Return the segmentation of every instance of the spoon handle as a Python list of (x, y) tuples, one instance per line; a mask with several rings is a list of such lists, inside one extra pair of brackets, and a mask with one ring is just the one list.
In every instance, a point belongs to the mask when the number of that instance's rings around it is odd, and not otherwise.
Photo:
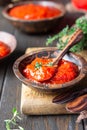
[(78, 43), (76, 42), (78, 42), (82, 39), (83, 35), (83, 33), (81, 29), (77, 29), (71, 37), (69, 41), (68, 42), (68, 43), (65, 47), (54, 60), (53, 63), (53, 65), (58, 64), (58, 63), (62, 58), (68, 51), (70, 48), (76, 44)]

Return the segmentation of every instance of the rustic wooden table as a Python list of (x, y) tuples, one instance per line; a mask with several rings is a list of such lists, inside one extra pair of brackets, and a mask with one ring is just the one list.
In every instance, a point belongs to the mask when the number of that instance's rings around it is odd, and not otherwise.
[[(5, 31), (15, 35), (15, 36), (17, 40), (17, 47), (15, 51), (9, 58), (4, 61), (0, 63), (0, 130), (4, 130), (6, 129), (5, 127), (4, 120), (9, 118), (12, 116), (11, 113), (13, 106), (14, 108), (15, 106), (20, 113), (20, 99), (21, 89), (21, 85), (20, 81), (16, 78), (13, 72), (12, 67), (15, 60), (20, 56), (25, 53), (26, 48), (31, 47), (45, 47), (45, 42), (49, 35), (52, 35), (58, 32), (64, 27), (68, 24), (71, 26), (74, 23), (75, 19), (83, 15), (82, 13), (72, 12), (67, 12), (63, 19), (59, 22), (57, 27), (53, 30), (50, 32), (46, 34), (32, 35), (21, 32), (14, 28), (7, 20), (3, 18), (2, 13), (2, 11), (3, 7), (0, 7), (0, 31)], [(22, 114), (21, 116), (23, 120), (20, 122), (18, 123), (26, 130), (87, 130), (87, 120), (84, 120), (79, 124), (76, 123), (77, 115), (64, 115), (44, 116), (27, 116)], [(66, 5), (68, 1), (69, 0), (62, 0), (61, 2)]]

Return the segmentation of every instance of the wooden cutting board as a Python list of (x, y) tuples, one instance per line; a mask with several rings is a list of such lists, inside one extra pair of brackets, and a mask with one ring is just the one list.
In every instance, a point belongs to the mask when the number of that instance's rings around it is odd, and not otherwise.
[[(23, 114), (30, 115), (48, 115), (63, 114), (72, 114), (70, 113), (67, 111), (66, 112), (65, 105), (66, 104), (58, 104), (52, 103), (52, 99), (56, 96), (56, 94), (52, 95), (53, 94), (44, 94), (46, 93), (39, 92), (36, 90), (30, 89), (32, 88), (27, 86), (23, 84), (22, 84), (21, 99), (21, 111)], [(80, 52), (80, 55), (84, 57), (87, 61), (87, 51), (82, 51), (84, 52)], [(26, 53), (31, 53), (29, 52), (34, 51), (38, 49), (36, 48), (28, 48), (26, 51)], [(40, 49), (42, 48), (37, 48)]]

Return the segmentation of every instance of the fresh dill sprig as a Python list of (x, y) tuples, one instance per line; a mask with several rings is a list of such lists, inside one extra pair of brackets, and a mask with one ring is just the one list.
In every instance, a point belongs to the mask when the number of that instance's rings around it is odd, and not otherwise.
[(52, 44), (53, 41), (63, 36), (64, 35), (66, 35), (68, 31), (69, 27), (70, 26), (66, 26), (61, 32), (57, 34), (52, 37), (49, 37), (47, 40), (46, 45), (49, 46), (47, 45)]
[(71, 27), (68, 26), (68, 25), (61, 31), (57, 34), (52, 37), (49, 37), (47, 40), (46, 45), (52, 44), (53, 41), (57, 40), (58, 41), (57, 44), (58, 49), (62, 49), (61, 50), (65, 47), (72, 35), (76, 30), (76, 29), (80, 28), (83, 32), (84, 35), (81, 41), (69, 50), (75, 52), (83, 51), (81, 50), (86, 49), (87, 49), (87, 18), (85, 17), (81, 17), (79, 18), (75, 21), (75, 25)]
[(17, 108), (13, 108), (12, 110), (12, 114), (13, 114), (11, 119), (8, 119), (4, 120), (5, 124), (6, 124), (6, 128), (7, 130), (11, 130), (11, 126), (13, 125), (19, 130), (24, 130), (24, 128), (23, 128), (19, 125), (18, 125), (17, 121), (18, 119), (21, 120), (20, 116), (19, 118), (19, 114), (16, 109)]
[(50, 37), (47, 39), (46, 46), (47, 46), (53, 42), (55, 40), (59, 38), (59, 35), (58, 34), (52, 37)]

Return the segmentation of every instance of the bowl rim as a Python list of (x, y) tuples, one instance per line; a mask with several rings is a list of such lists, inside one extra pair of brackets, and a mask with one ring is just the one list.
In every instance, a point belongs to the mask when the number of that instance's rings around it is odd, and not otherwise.
[[(24, 22), (29, 22), (27, 23), (31, 22), (35, 22), (36, 23), (40, 21), (40, 22), (49, 21), (51, 20), (60, 18), (64, 16), (66, 12), (66, 10), (63, 4), (59, 2), (47, 1), (37, 1), (33, 0), (35, 1), (25, 1), (19, 2), (12, 4), (12, 3), (8, 5), (3, 9), (2, 14), (4, 17), (10, 20), (17, 22), (17, 21)], [(31, 3), (43, 5), (43, 3), (47, 4), (48, 7), (48, 4), (47, 3), (51, 4), (49, 3), (53, 4), (51, 3), (55, 4), (55, 8), (59, 9), (61, 11), (60, 15), (53, 17), (47, 18), (36, 20), (25, 20), (13, 17), (11, 17), (8, 13), (9, 10), (16, 6), (18, 6), (24, 4), (30, 4)], [(52, 7), (54, 7), (53, 5)]]
[[(16, 40), (16, 37), (12, 34), (4, 31), (0, 31), (0, 41), (3, 42), (10, 47), (11, 50), (10, 53), (5, 56), (1, 58), (0, 58), (0, 61), (8, 57), (9, 56), (14, 52), (17, 46), (17, 40)], [(8, 37), (11, 37), (13, 39), (13, 42), (12, 43), (14, 43), (14, 47), (9, 44), (9, 45), (7, 40), (5, 40), (5, 38), (2, 40), (2, 36), (1, 35), (5, 36), (8, 35)], [(10, 42), (10, 41), (9, 41)], [(13, 47), (13, 48), (12, 47)]]
[[(32, 81), (28, 79), (22, 75), (18, 68), (21, 61), (28, 57), (28, 56), (32, 56), (30, 55), (35, 54), (41, 51), (42, 50), (42, 51), (50, 49), (50, 51), (53, 50), (55, 50), (58, 48), (54, 48), (52, 49), (52, 47), (46, 49), (42, 49), (37, 51), (32, 51), (31, 53), (27, 54), (25, 54), (20, 57), (15, 61), (13, 65), (13, 69), (14, 73), (19, 80), (23, 83), (28, 86), (32, 86), (30, 85), (32, 84), (33, 88), (35, 88), (43, 90), (58, 90), (62, 88), (66, 88), (70, 86), (74, 86), (73, 85), (78, 83), (80, 81), (86, 76), (87, 72), (87, 63), (85, 59), (79, 55), (75, 54), (76, 53), (69, 52), (69, 54), (80, 61), (82, 65), (82, 68), (79, 75), (73, 80), (70, 81), (63, 84), (54, 84), (56, 85), (52, 84), (44, 84), (46, 83), (33, 82), (33, 85), (32, 82)], [(36, 84), (38, 83), (38, 85)]]

